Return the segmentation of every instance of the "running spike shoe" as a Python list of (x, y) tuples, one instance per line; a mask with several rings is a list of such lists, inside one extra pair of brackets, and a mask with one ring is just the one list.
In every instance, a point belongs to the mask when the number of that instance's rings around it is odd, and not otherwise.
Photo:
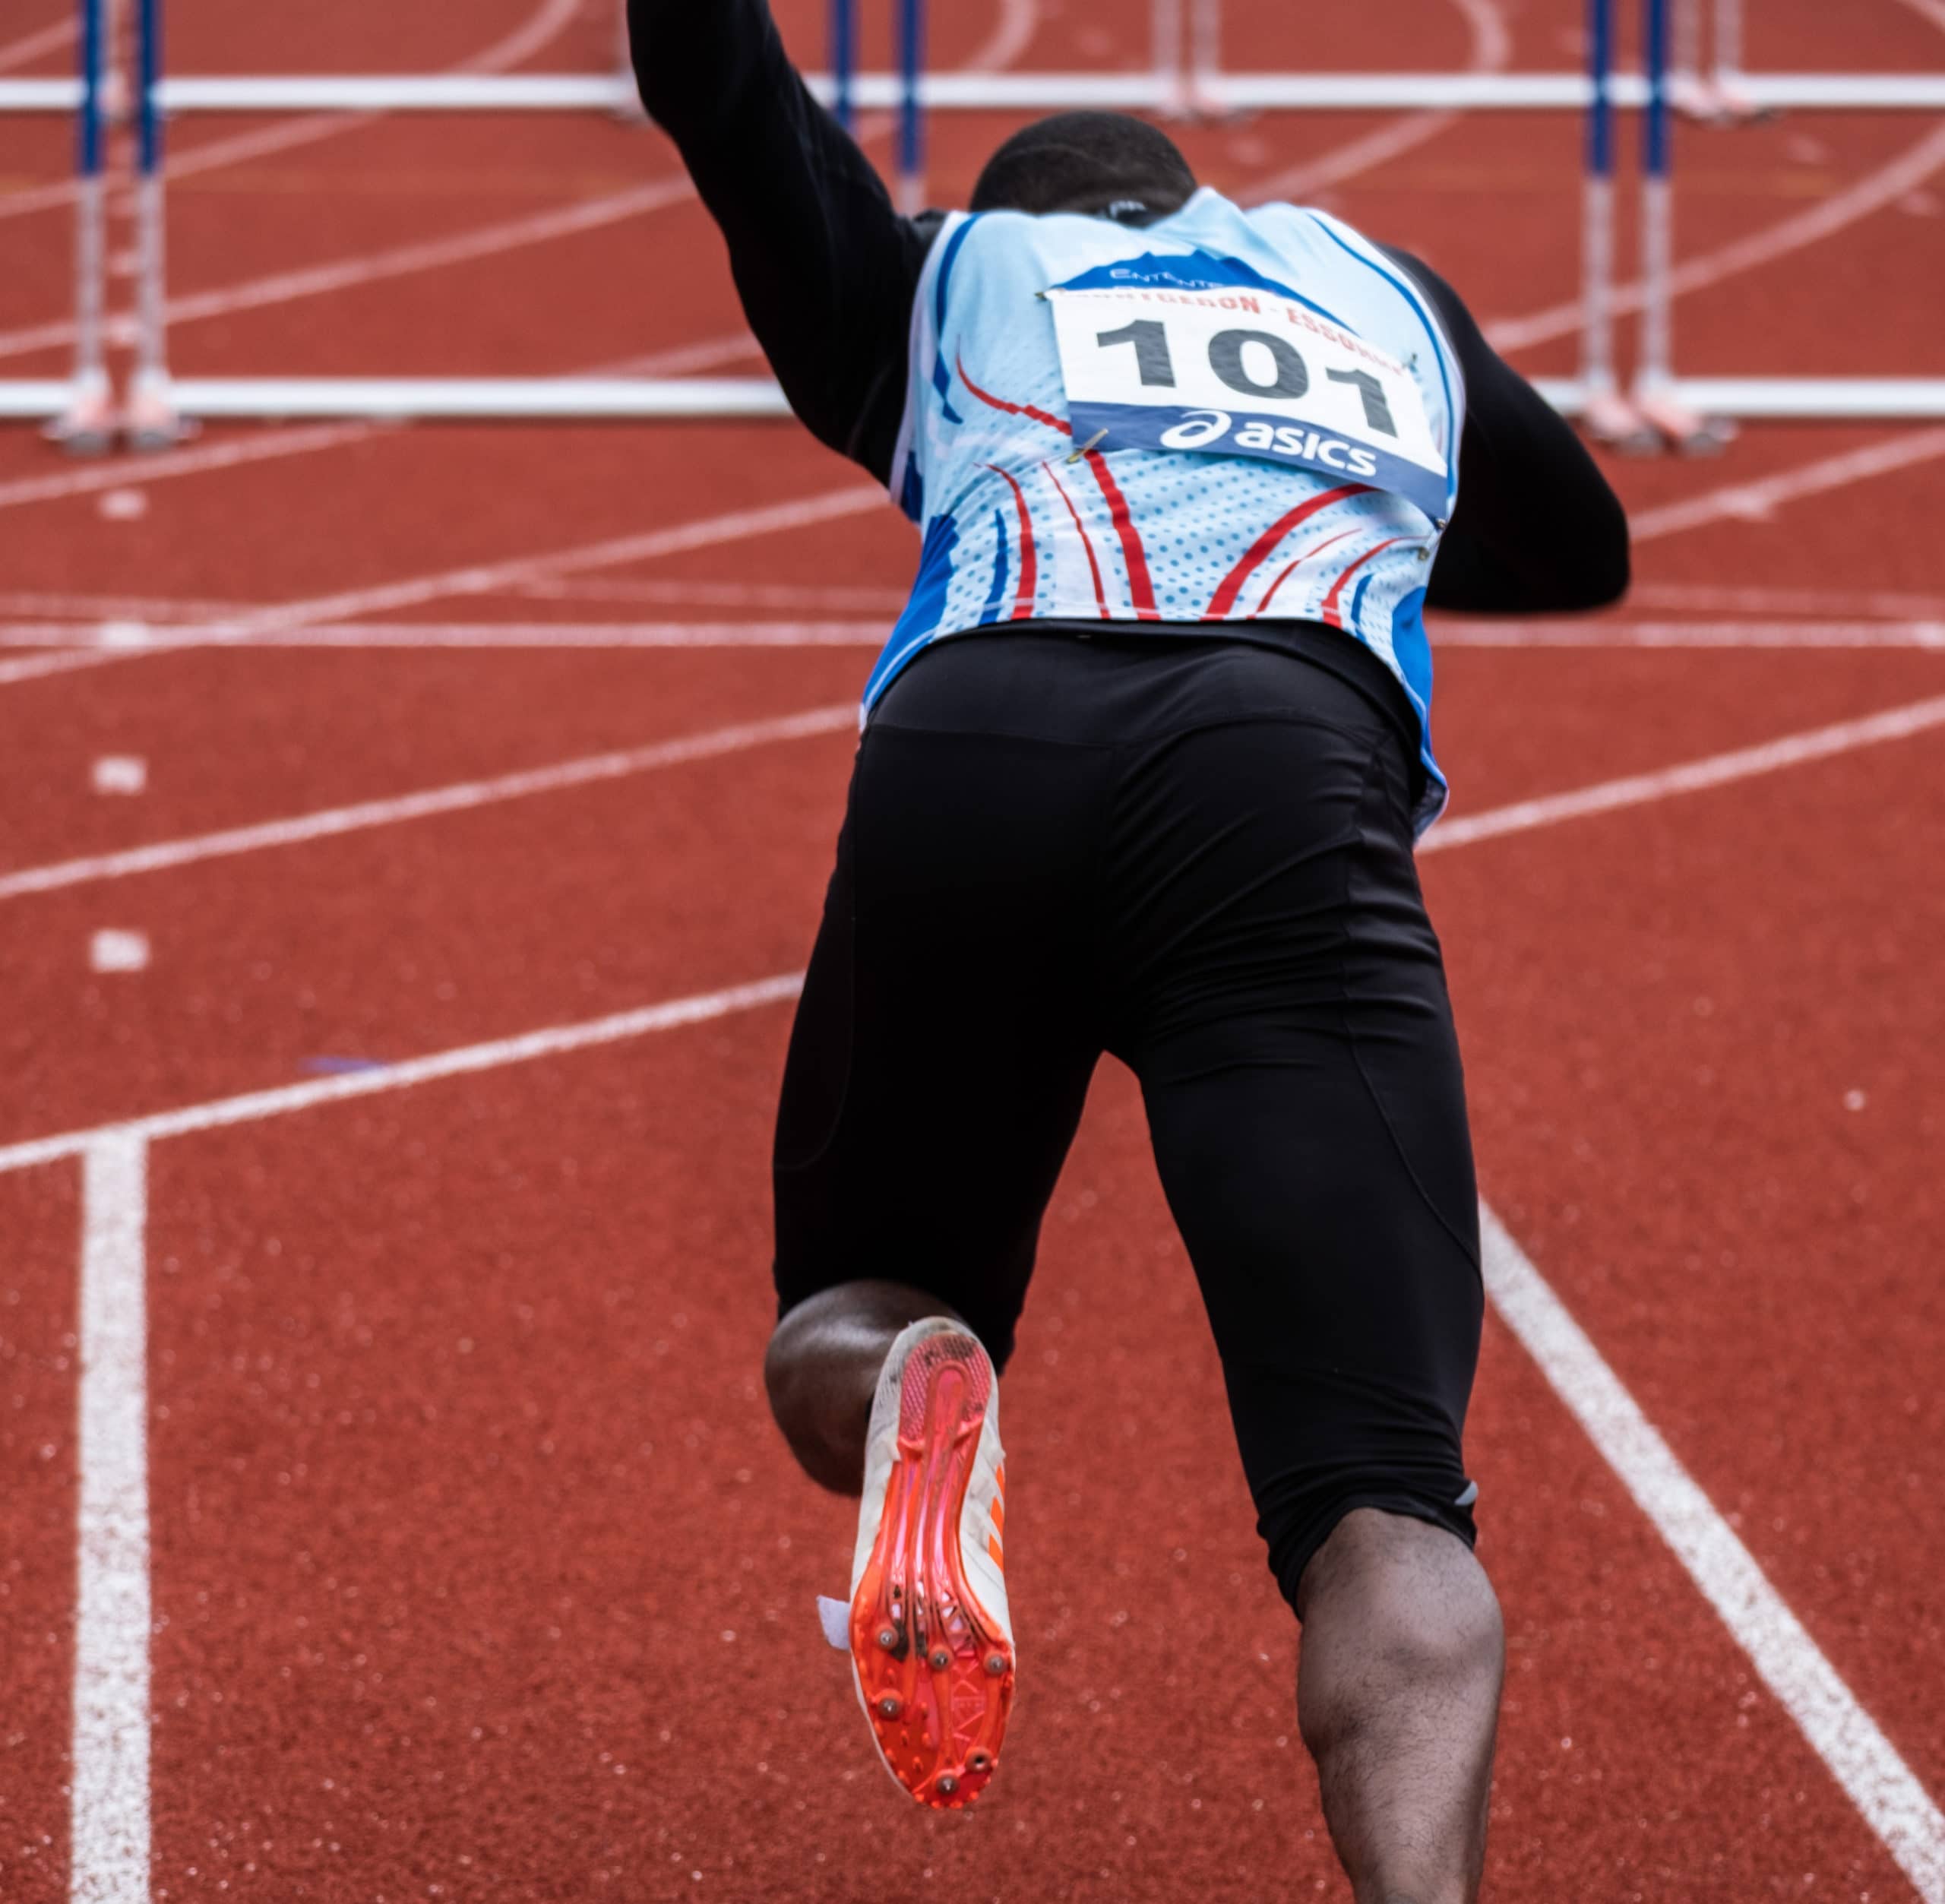
[(943, 1317), (931, 1317), (906, 1328), (895, 1341), (881, 1375), (871, 1415), (848, 1620), (848, 1638), (857, 1690), (885, 1767), (916, 1801), (937, 1809), (960, 1809), (976, 1800), (995, 1772), (1014, 1689), (1014, 1654), (1002, 1558), (1004, 1478), (995, 1372), (977, 1338)]

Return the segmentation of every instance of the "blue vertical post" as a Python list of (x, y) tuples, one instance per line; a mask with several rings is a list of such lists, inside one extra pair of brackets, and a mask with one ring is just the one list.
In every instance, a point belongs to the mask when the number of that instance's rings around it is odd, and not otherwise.
[(163, 0), (138, 0), (137, 206), (139, 275), (137, 296), (138, 352), (130, 394), (128, 426), (131, 439), (138, 448), (163, 448), (180, 441), (188, 432), (174, 406), (167, 368), (166, 330), (165, 201), (163, 194), (163, 134), (161, 87), (163, 71)]
[(160, 168), (162, 138), (159, 91), (162, 69), (163, 0), (141, 0), (139, 12), (138, 84), (138, 176), (145, 179), (155, 176)]
[(77, 170), (82, 180), (100, 178), (103, 160), (104, 0), (80, 0), (79, 76), (82, 94), (77, 124)]
[(925, 163), (924, 111), (921, 91), (925, 68), (925, 0), (899, 0), (900, 123), (898, 140), (898, 175), (900, 210), (912, 217), (924, 208)]
[(1672, 381), (1671, 305), (1672, 232), (1669, 0), (1645, 0), (1644, 59), (1647, 97), (1643, 120), (1642, 154), (1644, 176), (1642, 216), (1643, 318), (1641, 359), (1637, 376), (1637, 401)]
[(1612, 88), (1614, 46), (1614, 0), (1588, 0), (1586, 30), (1589, 93), (1583, 165), (1583, 256), (1582, 379), (1589, 406), (1612, 398), (1615, 388), (1612, 323), (1615, 147)]
[(105, 99), (107, 52), (105, 0), (78, 0), (77, 41), (80, 95), (76, 127), (76, 216), (74, 266), (75, 346), (69, 403), (62, 416), (49, 425), (49, 435), (78, 453), (97, 453), (109, 447), (113, 430), (112, 404), (105, 359), (104, 312), (105, 260)]
[(833, 109), (838, 122), (848, 131), (853, 128), (855, 115), (855, 90), (857, 55), (857, 0), (830, 0), (830, 53), (833, 90)]

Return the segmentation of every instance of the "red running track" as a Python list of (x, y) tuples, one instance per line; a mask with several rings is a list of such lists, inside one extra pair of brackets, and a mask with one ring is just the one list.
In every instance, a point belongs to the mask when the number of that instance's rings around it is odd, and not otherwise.
[[(1295, 1635), (1251, 1526), (1218, 1374), (1125, 1079), (1105, 1074), (1049, 1220), (1043, 1267), (1007, 1390), (1023, 1674), (1004, 1772), (966, 1818), (914, 1815), (874, 1763), (811, 1599), (849, 1551), (843, 1506), (790, 1471), (761, 1403), (768, 1128), (788, 1011), (776, 1003), (682, 1029), (227, 1128), (157, 1140), (150, 1156), (147, 1362), (156, 1899), (1260, 1898), (1343, 1895), (1294, 1735)], [(855, 476), (785, 429), (215, 432), (195, 451), (112, 470), (52, 463), (24, 435), (0, 438), (0, 930), (9, 977), (0, 1144), (315, 1079), (319, 1060), (391, 1061), (784, 974), (802, 961), (837, 827), (849, 746), (841, 717), (821, 734), (147, 871), (9, 893), (9, 881), (103, 855), (843, 708), (912, 552), (890, 513), (852, 508)], [(1428, 857), (1460, 1007), (1488, 1195), (1936, 1806), (1942, 1795), (1937, 951), (1945, 776), (1934, 732)], [(1895, 1863), (1528, 1353), (1495, 1322), (1472, 1424), (1490, 1565), (1513, 1640), (1489, 1895), (1906, 1899), (1927, 1893)], [(686, 352), (690, 368), (753, 368), (719, 250), (653, 134), (574, 120), (511, 126), (404, 120), (314, 135), (191, 172), (176, 196), (184, 369), (565, 369)], [(1945, 694), (1944, 440), (1920, 431), (1752, 430), (1725, 462), (1616, 470), (1642, 532), (1637, 603), (1606, 619), (1611, 646), (1447, 649), (1439, 707), (1461, 815), (1670, 766)], [(1682, 253), (1700, 277), (1677, 313), (1694, 368), (1938, 373), (1935, 291), (1945, 152), (1931, 125), (1805, 117), (1731, 134), (1684, 130)], [(79, 1167), (71, 1159), (0, 1175), (0, 1893), (25, 1904), (68, 1899), (74, 1681)], [(1568, 362), (1573, 136), (1560, 124), (1360, 117), (1197, 129), (1186, 135), (1214, 182), (1247, 191), (1292, 176), (1355, 222), (1425, 251), (1539, 370)], [(210, 68), (453, 66), (540, 18), (529, 2), (323, 28), (214, 0), (181, 9), (179, 63)], [(5, 374), (59, 363), (63, 224), (23, 206), (59, 181), (46, 128), (0, 125), (0, 217), (18, 266), (0, 286)], [(165, 627), (282, 608), (283, 640), (347, 615), (474, 645), (122, 654), (35, 675), (107, 620)], [(1928, 10), (1885, 0), (1845, 17), (1799, 0), (1764, 10), (1754, 62), (1771, 67), (1937, 65)], [(998, 5), (941, 17), (939, 59), (1134, 64), (1131, 22), (1099, 6)], [(1411, 64), (1569, 59), (1574, 11), (1413, 0)], [(854, 646), (511, 650), (477, 646), (482, 625), (741, 640), (778, 623), (851, 624)], [(1368, 65), (1354, 17), (1305, 19), (1236, 1), (1231, 44), (1267, 64)], [(617, 541), (807, 499), (825, 513), (761, 535), (612, 557)], [(536, 69), (606, 56), (604, 8), (561, 11), (525, 56)], [(1698, 630), (1837, 624), (1870, 646), (1704, 648)], [(962, 195), (998, 122), (938, 128), (942, 196)], [(146, 970), (90, 969), (91, 936), (140, 931)], [(140, 757), (147, 789), (94, 792), (103, 756)], [(481, 562), (527, 565), (480, 594), (457, 584)], [(264, 128), (188, 126), (194, 154)]]

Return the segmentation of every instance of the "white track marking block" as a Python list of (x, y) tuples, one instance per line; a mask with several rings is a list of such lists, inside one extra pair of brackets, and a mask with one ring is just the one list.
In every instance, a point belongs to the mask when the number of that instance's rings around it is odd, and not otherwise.
[(131, 755), (109, 755), (99, 757), (92, 764), (91, 781), (94, 792), (105, 795), (134, 795), (146, 791), (147, 773), (146, 759)]
[(90, 941), (90, 966), (93, 971), (102, 973), (139, 972), (147, 968), (150, 960), (150, 946), (147, 935), (138, 931), (106, 929), (95, 931)]

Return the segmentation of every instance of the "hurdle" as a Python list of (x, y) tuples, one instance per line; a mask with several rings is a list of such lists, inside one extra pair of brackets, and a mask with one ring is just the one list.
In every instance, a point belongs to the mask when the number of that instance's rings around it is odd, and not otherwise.
[[(1153, 0), (1153, 55), (1147, 68), (1114, 73), (928, 71), (924, 0), (897, 0), (893, 65), (862, 68), (854, 0), (831, 0), (830, 71), (808, 76), (812, 90), (849, 123), (865, 111), (897, 113), (896, 192), (908, 211), (924, 201), (926, 115), (934, 111), (1040, 112), (1083, 107), (1219, 116), (1251, 112), (1438, 109), (1589, 113), (1584, 357), (1580, 375), (1541, 384), (1563, 410), (1645, 425), (1649, 416), (1892, 417), (1945, 416), (1945, 379), (1685, 378), (1675, 375), (1668, 314), (1674, 179), (1668, 118), (1701, 65), (1693, 10), (1713, 6), (1716, 90), (1731, 87), (1754, 109), (1945, 111), (1945, 74), (1754, 74), (1742, 71), (1739, 0), (1684, 0), (1671, 24), (1665, 0), (1648, 72), (1613, 71), (1611, 0), (1589, 0), (1608, 17), (1605, 56), (1580, 73), (1289, 73), (1224, 71), (1221, 0)], [(626, 74), (200, 76), (169, 74), (163, 53), (163, 0), (138, 0), (137, 353), (125, 422), (145, 448), (177, 440), (191, 419), (348, 417), (499, 419), (752, 418), (786, 413), (775, 384), (758, 378), (264, 377), (171, 378), (166, 329), (165, 131), (172, 118), (243, 112), (631, 112), (637, 104)], [(103, 258), (88, 235), (88, 201), (99, 201), (104, 112), (100, 22), (105, 0), (78, 0), (96, 23), (92, 82), (0, 81), (0, 110), (77, 109), (82, 119), (77, 317), (81, 337), (76, 378), (0, 394), (0, 414), (64, 413), (74, 423), (96, 408)], [(1651, 150), (1643, 181), (1645, 300), (1643, 369), (1622, 398), (1614, 353), (1615, 126), (1619, 111), (1640, 115)]]
[(67, 379), (0, 379), (0, 417), (45, 423), (77, 449), (106, 448), (109, 391), (103, 347), (103, 313), (104, 211), (103, 81), (104, 0), (81, 0), (77, 37), (79, 71), (74, 78), (0, 78), (0, 114), (74, 117), (76, 211), (74, 271), (76, 345), (73, 371)]

